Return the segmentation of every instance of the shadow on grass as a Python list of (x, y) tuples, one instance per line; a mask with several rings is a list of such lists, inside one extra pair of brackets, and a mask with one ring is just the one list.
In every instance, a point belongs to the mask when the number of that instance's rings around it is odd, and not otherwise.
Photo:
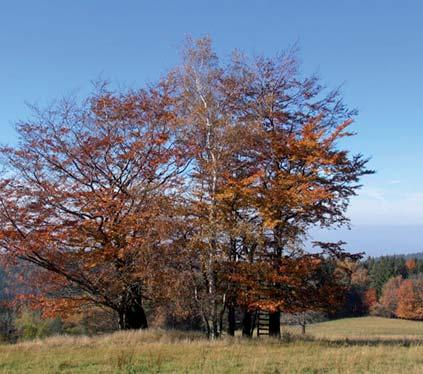
[(320, 344), (324, 346), (332, 346), (336, 347), (343, 346), (400, 346), (404, 347), (415, 346), (423, 346), (423, 338), (395, 337), (384, 338), (382, 337), (373, 337), (351, 338), (347, 337), (339, 338), (330, 338), (316, 337), (309, 335), (298, 335), (287, 333), (281, 335), (280, 341), (283, 343), (302, 342), (311, 342)]
[[(399, 346), (403, 347), (418, 346), (423, 346), (423, 338), (405, 337), (385, 337), (387, 338), (379, 337), (373, 337), (351, 338), (347, 337), (337, 338), (330, 338), (316, 337), (309, 335), (299, 335), (288, 333), (283, 333), (279, 339), (269, 338), (264, 338), (269, 342), (273, 342), (277, 344), (288, 344), (296, 342), (313, 343), (318, 344), (322, 346), (333, 347), (358, 346)], [(263, 338), (256, 338), (257, 344)]]
[(423, 339), (394, 338), (385, 339), (381, 338), (345, 338), (341, 339), (316, 339), (313, 341), (329, 346), (400, 346), (404, 347), (417, 346), (423, 346)]

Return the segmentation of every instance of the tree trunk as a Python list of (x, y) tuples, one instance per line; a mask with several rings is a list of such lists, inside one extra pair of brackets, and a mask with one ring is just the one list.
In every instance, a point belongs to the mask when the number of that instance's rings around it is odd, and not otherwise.
[(140, 329), (144, 329), (148, 328), (147, 318), (144, 310), (142, 306), (137, 303), (132, 305), (127, 309), (119, 312), (119, 326), (121, 330)]
[(252, 312), (245, 309), (242, 322), (242, 336), (245, 337), (251, 338), (252, 337), (253, 327), (253, 323)]
[(229, 306), (228, 309), (228, 335), (234, 336), (235, 334), (236, 327), (236, 323), (235, 308), (231, 306)]
[(278, 338), (281, 336), (280, 323), (280, 312), (269, 313), (269, 336), (275, 337), (279, 337)]
[(219, 322), (217, 318), (215, 313), (213, 313), (213, 318), (212, 322), (210, 338), (213, 340), (218, 339), (220, 335), (219, 330)]
[(124, 313), (121, 311), (119, 311), (118, 314), (118, 319), (119, 329), (122, 330), (124, 329), (125, 324), (125, 320)]
[(206, 329), (206, 333), (208, 338), (210, 338), (211, 332), (210, 325), (208, 320), (205, 314), (203, 312), (202, 319), (203, 317), (203, 322)]
[(301, 325), (302, 329), (302, 334), (305, 335), (306, 333), (306, 324), (304, 323)]

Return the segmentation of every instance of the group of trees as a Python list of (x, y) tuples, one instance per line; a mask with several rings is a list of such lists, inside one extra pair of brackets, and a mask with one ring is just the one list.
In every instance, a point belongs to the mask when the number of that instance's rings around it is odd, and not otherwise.
[(419, 320), (423, 320), (423, 259), (403, 256), (383, 256), (378, 258), (370, 258), (364, 261), (352, 264), (350, 283), (345, 305), (337, 311), (338, 314), (351, 315), (360, 315), (369, 314), (387, 317), (401, 318)]
[(338, 143), (354, 134), (348, 130), (355, 112), (344, 106), (338, 91), (326, 91), (316, 77), (302, 77), (293, 51), (272, 58), (258, 57), (251, 60), (237, 52), (225, 63), (220, 62), (207, 38), (188, 42), (183, 54), (182, 64), (168, 73), (157, 83), (136, 91), (116, 92), (101, 83), (85, 101), (63, 100), (44, 110), (35, 109), (33, 119), (18, 124), (19, 144), (1, 149), (4, 171), (0, 184), (0, 246), (3, 260), (11, 264), (22, 261), (32, 264), (30, 278), (35, 290), (27, 296), (47, 313), (65, 313), (85, 305), (97, 305), (115, 311), (121, 329), (148, 327), (146, 308), (182, 318), (200, 318), (209, 337), (214, 338), (221, 334), (224, 318), (228, 317), (229, 333), (234, 333), (236, 315), (242, 313), (245, 334), (251, 334), (252, 311), (259, 310), (270, 312), (270, 333), (278, 335), (280, 312), (294, 313), (328, 308), (342, 301), (348, 269), (340, 264), (359, 257), (344, 252), (340, 243), (317, 243), (314, 251), (306, 251), (302, 243), (310, 226), (328, 227), (348, 223), (345, 213), (349, 200), (358, 191), (360, 177), (372, 172), (366, 169), (366, 159), (340, 148)]
[(374, 307), (379, 314), (392, 317), (419, 320), (423, 320), (423, 260), (410, 259), (405, 262), (406, 272), (395, 276), (389, 279), (383, 286), (379, 302)]

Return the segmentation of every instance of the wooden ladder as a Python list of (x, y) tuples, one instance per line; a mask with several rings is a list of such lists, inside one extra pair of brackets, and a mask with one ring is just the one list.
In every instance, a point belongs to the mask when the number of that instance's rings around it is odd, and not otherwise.
[(260, 311), (259, 309), (257, 316), (257, 336), (269, 336), (269, 313), (265, 311)]

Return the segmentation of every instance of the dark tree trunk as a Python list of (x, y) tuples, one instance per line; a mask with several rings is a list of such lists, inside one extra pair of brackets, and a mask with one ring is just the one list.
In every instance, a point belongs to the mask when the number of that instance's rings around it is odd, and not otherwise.
[(269, 336), (276, 337), (280, 338), (279, 337), (281, 336), (280, 323), (280, 312), (276, 312), (274, 313), (270, 313), (269, 316)]
[(121, 311), (119, 311), (118, 314), (118, 320), (119, 328), (120, 330), (124, 330), (125, 328), (125, 320), (124, 313)]
[(148, 328), (147, 318), (144, 310), (142, 306), (138, 304), (134, 304), (127, 309), (123, 311), (119, 312), (119, 326), (121, 330), (138, 329), (144, 329)]
[(305, 335), (306, 333), (306, 325), (304, 322), (301, 326), (302, 330), (302, 334)]
[(203, 319), (205, 328), (206, 328), (207, 338), (209, 338), (210, 340), (211, 335), (211, 331), (210, 324), (207, 318), (203, 315)]
[(245, 310), (244, 313), (242, 321), (242, 336), (251, 338), (252, 337), (253, 327), (253, 314), (251, 311)]
[(134, 304), (127, 312), (126, 314), (126, 318), (127, 324), (130, 329), (144, 329), (148, 328), (148, 325), (146, 315), (144, 310), (142, 306), (138, 304)]
[(228, 335), (234, 336), (235, 335), (236, 323), (235, 308), (231, 306), (229, 306), (228, 309)]

